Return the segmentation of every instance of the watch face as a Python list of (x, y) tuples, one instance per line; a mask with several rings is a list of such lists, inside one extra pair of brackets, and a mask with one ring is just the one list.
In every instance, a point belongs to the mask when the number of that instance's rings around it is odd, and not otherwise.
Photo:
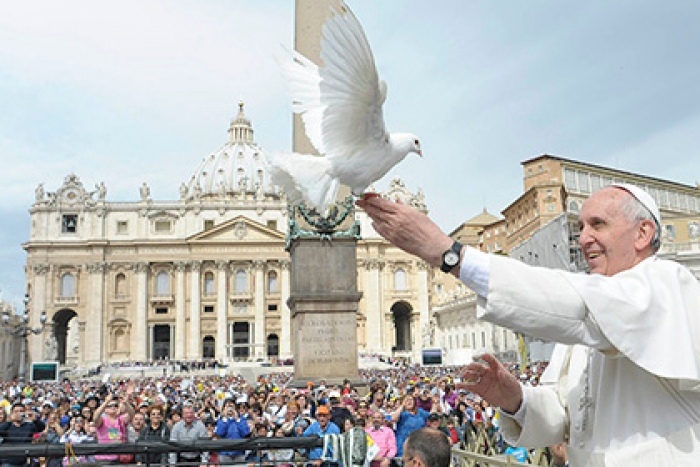
[(458, 264), (459, 260), (459, 256), (456, 252), (452, 251), (450, 251), (445, 254), (444, 260), (446, 264), (450, 266), (454, 266)]

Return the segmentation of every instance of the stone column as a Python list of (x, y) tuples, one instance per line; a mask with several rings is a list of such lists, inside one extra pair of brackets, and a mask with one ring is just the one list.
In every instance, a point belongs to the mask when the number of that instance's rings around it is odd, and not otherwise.
[(216, 358), (220, 361), (225, 360), (227, 356), (226, 351), (226, 346), (228, 342), (228, 334), (227, 330), (228, 318), (228, 310), (227, 283), (228, 277), (227, 273), (229, 261), (219, 260), (216, 265), (218, 271), (217, 294), (217, 304), (216, 308), (217, 322), (216, 347)]
[(174, 335), (174, 350), (171, 355), (174, 355), (174, 359), (181, 360), (185, 358), (186, 352), (186, 286), (185, 277), (187, 262), (177, 262), (173, 265), (176, 272), (176, 286), (175, 309), (176, 315)]
[(148, 308), (148, 274), (149, 264), (146, 262), (139, 262), (134, 265), (136, 276), (137, 287), (136, 310), (134, 322), (131, 328), (132, 332), (130, 336), (131, 351), (130, 358), (137, 361), (147, 360), (149, 354), (147, 347), (150, 340), (147, 334), (148, 326), (148, 316), (147, 312)]
[(154, 324), (148, 324), (147, 329), (146, 350), (145, 354), (147, 358), (153, 359), (155, 355), (155, 351), (154, 347), (155, 341)]
[[(51, 266), (47, 264), (37, 264), (31, 267), (34, 275), (31, 291), (30, 300), (28, 304), (29, 320), (30, 327), (36, 328), (40, 326), (40, 317), (42, 311), (47, 311), (47, 320), (51, 320), (52, 316), (48, 313), (47, 306), (51, 298), (50, 290), (47, 293), (47, 276), (52, 270)], [(31, 335), (28, 340), (27, 373), (27, 381), (29, 376), (29, 361), (40, 361), (43, 359), (44, 343), (44, 337), (45, 333), (38, 335)]]
[(88, 343), (89, 339), (87, 332), (88, 324), (87, 326), (88, 320), (81, 320), (77, 322), (78, 330), (78, 355), (76, 355), (78, 362), (84, 362), (84, 366), (85, 365), (89, 366), (90, 364), (87, 359), (89, 352), (89, 347)]
[(265, 290), (266, 286), (265, 279), (265, 261), (253, 261), (253, 267), (255, 274), (254, 321), (254, 329), (253, 344), (255, 344), (254, 351), (252, 355), (256, 357), (263, 357), (266, 353), (266, 347), (262, 345), (265, 341)]
[(280, 312), (281, 329), (280, 342), (280, 357), (283, 359), (292, 357), (291, 341), (292, 343), (291, 322), (291, 313), (288, 305), (288, 301), (290, 294), (290, 276), (289, 272), (291, 264), (287, 259), (281, 262), (281, 278), (280, 291), (281, 295)]
[[(109, 333), (109, 330), (105, 328), (104, 290), (105, 286), (105, 273), (107, 269), (106, 263), (94, 263), (87, 266), (87, 270), (90, 275), (90, 297), (88, 302), (88, 306), (86, 327), (87, 335), (91, 336), (89, 344), (85, 352), (86, 364), (91, 365), (95, 365), (104, 361), (108, 350), (107, 346)], [(68, 341), (66, 341), (66, 352), (68, 347)]]
[(202, 345), (201, 340), (201, 291), (200, 287), (201, 281), (201, 273), (202, 261), (193, 261), (191, 264), (191, 286), (190, 309), (190, 332), (188, 356), (187, 358), (193, 360), (200, 359), (202, 355), (201, 350)]
[(368, 352), (378, 352), (387, 349), (383, 346), (382, 337), (384, 335), (383, 316), (381, 301), (381, 291), (382, 287), (380, 271), (384, 263), (376, 259), (369, 259), (364, 261), (364, 266), (366, 270), (365, 277), (365, 287), (364, 294), (366, 306), (366, 318), (367, 318), (365, 330), (366, 336), (366, 344)]

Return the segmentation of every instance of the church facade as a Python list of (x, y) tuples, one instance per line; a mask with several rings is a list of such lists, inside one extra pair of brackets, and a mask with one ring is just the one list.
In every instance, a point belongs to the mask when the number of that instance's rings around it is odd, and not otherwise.
[[(36, 188), (36, 200), (30, 209), (30, 236), (23, 246), (27, 253), (26, 278), (31, 310), (46, 310), (49, 322), (42, 335), (29, 337), (31, 360), (57, 360), (68, 366), (86, 368), (103, 363), (130, 361), (169, 360), (270, 361), (287, 359), (294, 354), (292, 320), (287, 303), (290, 291), (290, 264), (285, 245), (289, 222), (286, 196), (268, 180), (263, 150), (253, 141), (253, 129), (241, 106), (237, 117), (230, 123), (228, 142), (201, 162), (191, 177), (179, 187), (179, 200), (153, 200), (146, 182), (140, 188), (140, 199), (133, 201), (108, 201), (106, 185), (99, 183), (89, 191), (76, 174), (69, 174), (55, 191), (46, 191), (43, 183)], [(357, 318), (359, 352), (372, 354), (414, 356), (430, 344), (429, 287), (434, 271), (429, 265), (396, 249), (374, 233), (365, 215), (357, 213), (363, 237), (358, 244), (358, 286), (363, 294)], [(412, 195), (400, 180), (394, 180), (385, 195), (427, 210), (421, 192)], [(29, 315), (37, 321), (39, 312)]]

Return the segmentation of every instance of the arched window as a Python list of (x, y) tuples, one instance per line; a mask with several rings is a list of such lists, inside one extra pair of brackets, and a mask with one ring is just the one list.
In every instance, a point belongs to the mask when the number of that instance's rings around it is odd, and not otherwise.
[(115, 277), (115, 297), (122, 297), (126, 296), (126, 277), (124, 273), (118, 273)]
[(213, 272), (209, 271), (204, 274), (204, 295), (215, 295), (215, 283), (214, 276)]
[(242, 270), (237, 270), (235, 274), (235, 293), (244, 293), (248, 291), (247, 275), (246, 271)]
[(406, 272), (402, 269), (398, 269), (395, 273), (395, 290), (406, 290)]
[(270, 271), (267, 276), (268, 280), (268, 292), (271, 293), (277, 293), (278, 291), (278, 280), (277, 272), (273, 271)]
[(65, 273), (61, 278), (61, 297), (74, 297), (75, 293), (75, 277), (70, 273)]
[(215, 339), (212, 335), (208, 335), (203, 338), (202, 345), (202, 358), (215, 358)]
[(156, 277), (156, 296), (166, 296), (170, 294), (170, 274), (166, 271), (160, 271)]
[(267, 338), (267, 353), (268, 357), (273, 356), (279, 356), (279, 338), (277, 334), (270, 334)]

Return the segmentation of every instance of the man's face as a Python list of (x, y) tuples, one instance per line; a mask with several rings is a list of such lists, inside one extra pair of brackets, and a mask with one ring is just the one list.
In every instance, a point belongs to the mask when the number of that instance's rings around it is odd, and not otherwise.
[(183, 408), (182, 413), (182, 417), (185, 422), (185, 423), (190, 424), (194, 421), (195, 417), (195, 413), (194, 408), (190, 406), (187, 406)]
[(139, 412), (138, 412), (134, 414), (132, 425), (133, 424), (134, 428), (139, 429), (141, 429), (145, 424), (145, 418), (143, 414)]
[(579, 242), (583, 254), (592, 274), (598, 274), (610, 276), (631, 268), (645, 258), (639, 254), (645, 243), (640, 237), (640, 221), (630, 221), (621, 210), (621, 205), (630, 194), (623, 190), (617, 188), (609, 187), (598, 191), (585, 201), (582, 207), (579, 220), (580, 234)]
[(321, 427), (324, 428), (327, 426), (330, 419), (330, 415), (328, 414), (317, 414), (317, 416), (316, 417)]
[(24, 419), (25, 414), (25, 410), (22, 406), (18, 406), (12, 409), (10, 418), (12, 422), (21, 423)]
[(378, 429), (382, 427), (384, 423), (385, 419), (384, 415), (380, 412), (375, 412), (372, 416), (372, 421), (374, 429)]

